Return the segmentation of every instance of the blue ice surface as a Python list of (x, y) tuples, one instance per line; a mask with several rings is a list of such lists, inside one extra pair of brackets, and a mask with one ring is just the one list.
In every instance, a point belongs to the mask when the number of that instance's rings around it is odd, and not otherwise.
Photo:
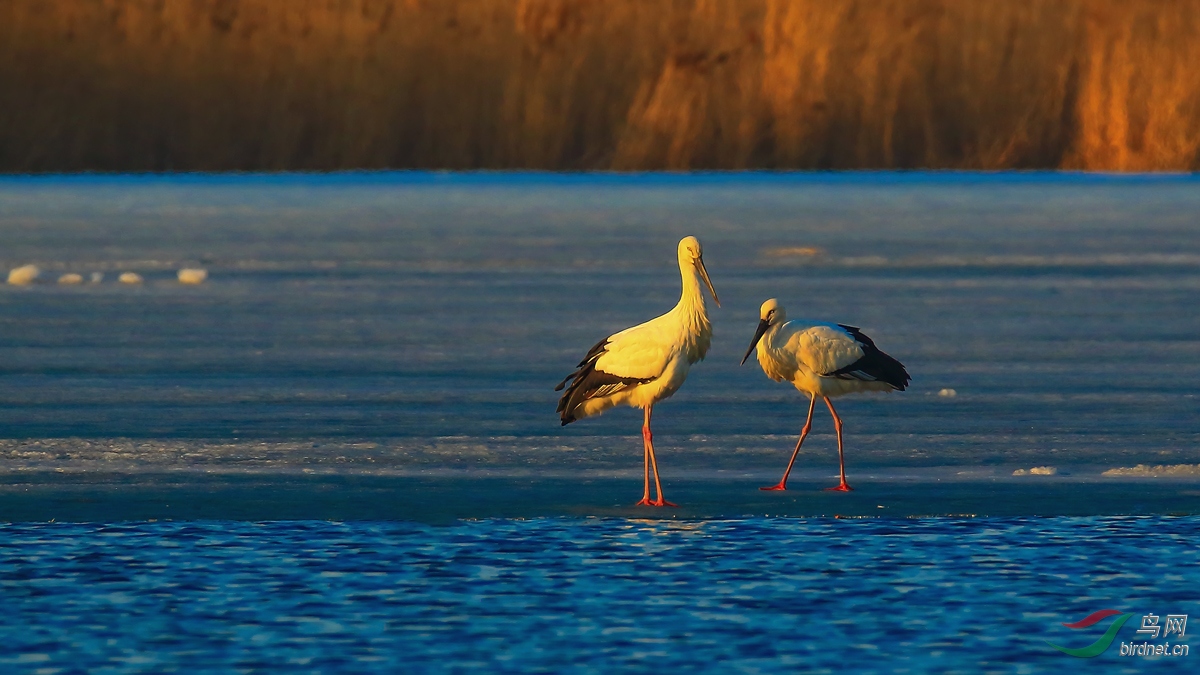
[[(1102, 633), (1061, 627), (1097, 609), (1184, 614), (1196, 607), (1196, 538), (1200, 480), (1194, 475), (1114, 477), (1112, 468), (1200, 465), (1200, 227), (1196, 175), (865, 173), (839, 174), (362, 174), (0, 177), (0, 269), (36, 263), (49, 283), (0, 287), (0, 514), (0, 577), (5, 668), (14, 672), (313, 671), (603, 670), (1033, 672), (1078, 666), (1043, 640), (1083, 647)], [(640, 414), (624, 409), (560, 428), (552, 387), (600, 337), (665, 312), (677, 300), (676, 241), (695, 233), (724, 306), (713, 310), (714, 346), (677, 395), (655, 409), (656, 446), (666, 494), (680, 510), (641, 509)], [(755, 489), (777, 481), (802, 423), (803, 398), (740, 361), (764, 298), (779, 297), (791, 315), (858, 325), (914, 374), (909, 392), (840, 400), (852, 494), (831, 494), (838, 457), (829, 419), (818, 417), (787, 494)], [(1180, 670), (1173, 660), (1122, 660), (1112, 649), (1088, 664), (1106, 671)], [(174, 271), (199, 264), (212, 274), (204, 286), (179, 286)], [(63, 272), (105, 273), (102, 284), (55, 285)], [(114, 283), (122, 270), (144, 275), (140, 287)], [(1012, 475), (1036, 466), (1054, 466), (1055, 476)]]
[[(1197, 175), (918, 172), (673, 174), (397, 173), (0, 177), (0, 270), (35, 262), (48, 282), (28, 287), (0, 286), (0, 453), (13, 476), (220, 472), (400, 474), (471, 472), (492, 475), (639, 477), (641, 455), (638, 413), (622, 409), (560, 428), (552, 388), (599, 338), (669, 310), (678, 297), (675, 242), (696, 233), (724, 306), (713, 309), (714, 346), (678, 394), (655, 410), (656, 438), (666, 476), (770, 478), (780, 473), (802, 423), (803, 396), (762, 376), (753, 362), (738, 367), (764, 299), (777, 296), (791, 315), (860, 326), (914, 375), (908, 392), (841, 399), (851, 478), (1013, 480), (1012, 471), (1047, 465), (1082, 481), (1112, 468), (1200, 463), (1200, 313), (1193, 311), (1200, 292), (1200, 193)], [(796, 466), (827, 477), (837, 466), (831, 424), (822, 412)], [(176, 269), (197, 264), (212, 274), (202, 287), (183, 287), (173, 279)], [(105, 273), (103, 284), (63, 287), (52, 282), (62, 272)], [(135, 288), (113, 282), (120, 271), (138, 271), (147, 282)]]

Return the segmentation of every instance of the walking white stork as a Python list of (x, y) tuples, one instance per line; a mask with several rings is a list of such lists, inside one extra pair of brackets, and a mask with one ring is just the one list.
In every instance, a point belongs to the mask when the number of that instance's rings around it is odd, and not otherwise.
[[(692, 235), (679, 241), (677, 255), (682, 281), (682, 292), (678, 304), (664, 315), (604, 338), (590, 349), (574, 371), (557, 385), (555, 392), (566, 388), (556, 407), (563, 425), (600, 413), (616, 405), (624, 404), (644, 409), (643, 435), (645, 480), (643, 498), (636, 505), (676, 506), (664, 500), (653, 446), (650, 422), (654, 404), (672, 395), (683, 384), (691, 365), (704, 358), (709, 348), (712, 332), (701, 287), (702, 281), (719, 308), (720, 304), (704, 264), (700, 242)], [(650, 500), (650, 474), (652, 468), (657, 499)]]
[(911, 379), (902, 363), (877, 348), (873, 341), (856, 327), (846, 325), (798, 320), (787, 321), (784, 309), (773, 297), (760, 306), (760, 321), (752, 342), (741, 362), (745, 362), (757, 346), (757, 358), (765, 374), (775, 382), (789, 381), (800, 391), (810, 396), (807, 418), (795, 449), (779, 484), (761, 489), (786, 491), (786, 482), (801, 446), (810, 430), (817, 396), (821, 397), (829, 409), (836, 429), (840, 464), (840, 484), (827, 490), (850, 491), (845, 472), (842, 433), (843, 425), (829, 398), (857, 392), (904, 390)]

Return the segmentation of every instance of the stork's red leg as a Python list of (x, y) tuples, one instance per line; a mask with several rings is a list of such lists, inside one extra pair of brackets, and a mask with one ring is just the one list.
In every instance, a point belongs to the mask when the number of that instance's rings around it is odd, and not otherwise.
[(653, 472), (657, 499), (653, 501), (648, 501), (648, 486), (646, 497), (637, 505), (664, 506), (678, 506), (664, 500), (653, 445), (650, 424), (652, 410), (652, 406), (646, 406), (645, 411), (643, 434), (651, 468)]
[(840, 483), (837, 487), (826, 488), (827, 491), (850, 491), (853, 489), (847, 484), (844, 463), (844, 459), (842, 429), (843, 425), (841, 419), (836, 412), (829, 398), (823, 397), (824, 401), (829, 409), (833, 418), (837, 435), (839, 455), (840, 473)]
[(786, 490), (786, 482), (802, 444), (810, 431), (815, 405), (815, 394), (810, 397), (810, 405), (808, 410), (806, 422), (803, 428), (797, 444), (781, 480), (779, 484), (772, 486), (759, 488), (760, 490), (769, 491), (782, 491)]
[(653, 505), (650, 499), (650, 445), (652, 438), (649, 425), (649, 412), (647, 411), (645, 418), (645, 422), (642, 430), (644, 457), (644, 493), (642, 499), (636, 505)]

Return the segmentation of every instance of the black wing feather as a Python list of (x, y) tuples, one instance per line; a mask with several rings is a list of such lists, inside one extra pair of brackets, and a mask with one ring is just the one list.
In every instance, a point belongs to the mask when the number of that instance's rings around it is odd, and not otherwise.
[(555, 391), (566, 390), (560, 398), (556, 408), (563, 426), (577, 420), (574, 414), (580, 404), (594, 397), (608, 395), (635, 384), (647, 383), (655, 379), (624, 378), (596, 369), (595, 363), (605, 352), (610, 338), (605, 338), (592, 347), (578, 365), (576, 370), (571, 373), (555, 387)]
[(828, 374), (828, 376), (873, 381), (882, 381), (901, 391), (905, 390), (911, 379), (903, 364), (878, 348), (870, 337), (866, 335), (857, 327), (838, 324), (856, 340), (864, 351), (864, 355), (852, 364)]
[(576, 370), (568, 375), (555, 387), (554, 391), (561, 391), (567, 382), (573, 378), (577, 377), (584, 368), (589, 362), (593, 362), (603, 354), (610, 339), (606, 337), (594, 345), (577, 365)]

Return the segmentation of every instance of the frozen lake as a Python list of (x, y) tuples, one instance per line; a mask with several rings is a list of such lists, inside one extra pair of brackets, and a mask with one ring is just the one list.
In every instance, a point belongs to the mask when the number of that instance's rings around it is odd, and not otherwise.
[[(203, 485), (235, 495), (247, 484), (269, 484), (268, 496), (365, 479), (384, 493), (474, 483), (445, 516), (548, 515), (621, 508), (640, 496), (640, 417), (628, 408), (560, 428), (552, 387), (598, 338), (670, 309), (679, 294), (674, 244), (687, 233), (700, 236), (723, 307), (712, 311), (716, 335), (708, 358), (656, 415), (656, 439), (668, 495), (683, 490), (694, 505), (724, 494), (693, 515), (830, 514), (873, 496), (758, 495), (752, 488), (778, 479), (803, 420), (804, 397), (738, 362), (752, 336), (761, 300), (778, 296), (792, 315), (858, 325), (907, 366), (914, 379), (909, 392), (842, 399), (850, 478), (888, 494), (903, 513), (1075, 514), (1200, 512), (1199, 476), (1131, 479), (1101, 475), (1110, 468), (1200, 463), (1200, 179), (1190, 176), (1132, 177), (1041, 174), (462, 175), (397, 173), (322, 176), (12, 177), (0, 180), (0, 267), (37, 263), (45, 284), (0, 287), (0, 502), (28, 517), (89, 519), (87, 501), (42, 509), (46, 495), (114, 495), (114, 508), (160, 489), (163, 496), (123, 515), (166, 518), (170, 491)], [(797, 486), (823, 486), (837, 470), (832, 424), (821, 412), (797, 464)], [(564, 495), (549, 508), (491, 493), (494, 485), (546, 487)], [(356, 507), (288, 507), (284, 497), (267, 513), (300, 517), (352, 517)], [(211, 279), (198, 288), (179, 285), (173, 272), (184, 265), (203, 265)], [(65, 272), (104, 273), (104, 282), (67, 287), (52, 283)], [(408, 517), (400, 504), (364, 510), (363, 517)], [(1012, 476), (1034, 466), (1055, 466), (1057, 476)], [(143, 275), (139, 287), (115, 283), (122, 270)], [(983, 500), (955, 500), (955, 489)]]

